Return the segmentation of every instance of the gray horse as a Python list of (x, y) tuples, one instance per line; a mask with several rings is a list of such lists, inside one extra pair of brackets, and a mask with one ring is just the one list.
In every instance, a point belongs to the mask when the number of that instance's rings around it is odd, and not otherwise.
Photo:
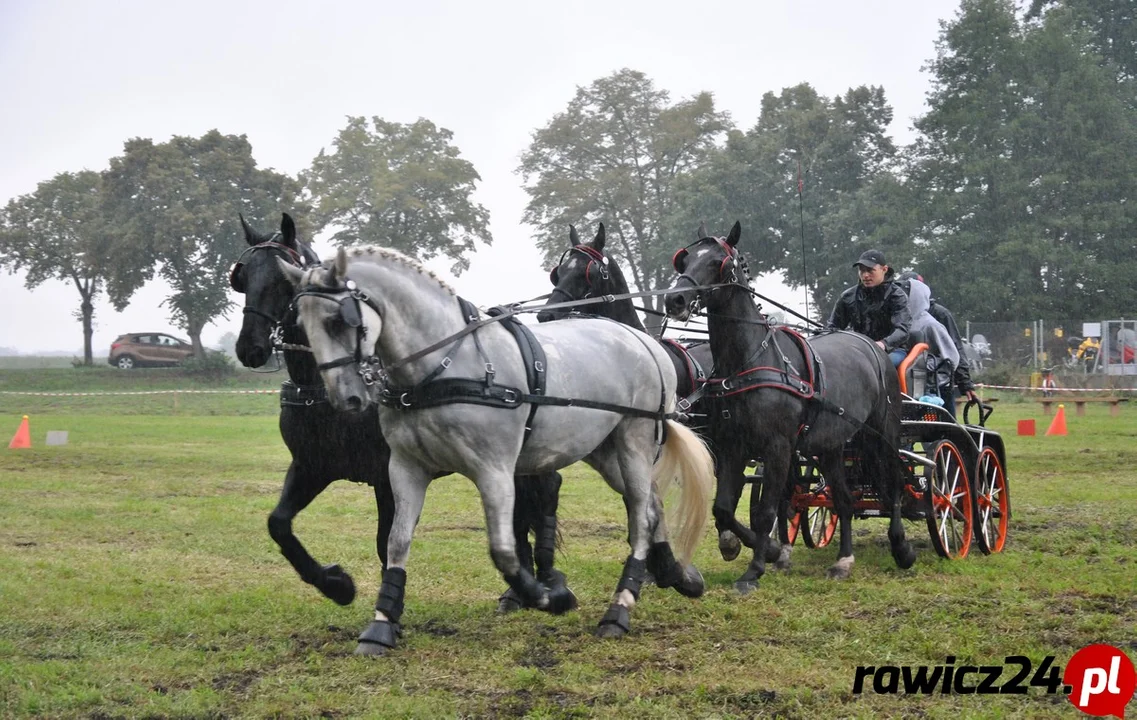
[[(631, 549), (612, 603), (599, 623), (598, 635), (621, 638), (630, 628), (630, 613), (649, 570), (658, 584), (695, 597), (703, 592), (703, 578), (689, 562), (705, 527), (714, 464), (703, 442), (673, 419), (676, 379), (664, 350), (650, 337), (612, 321), (597, 319), (568, 320), (519, 329), (486, 319), (416, 261), (386, 248), (355, 248), (307, 272), (281, 263), (297, 289), (296, 306), (334, 407), (362, 412), (374, 402), (369, 383), (379, 385), (379, 420), (391, 449), (390, 476), (395, 502), (395, 516), (374, 620), (361, 636), (357, 654), (381, 654), (396, 644), (396, 630), (403, 608), (407, 555), (429, 482), (438, 472), (456, 471), (474, 480), (483, 501), (492, 560), (512, 588), (534, 607), (553, 613), (566, 611), (572, 598), (560, 589), (543, 586), (519, 563), (511, 526), (514, 497), (513, 475), (550, 472), (584, 459), (626, 500)], [(674, 480), (680, 481), (676, 557), (670, 547), (660, 499)], [(542, 386), (534, 391), (534, 368)], [(545, 361), (533, 361), (533, 352), (545, 355)]]

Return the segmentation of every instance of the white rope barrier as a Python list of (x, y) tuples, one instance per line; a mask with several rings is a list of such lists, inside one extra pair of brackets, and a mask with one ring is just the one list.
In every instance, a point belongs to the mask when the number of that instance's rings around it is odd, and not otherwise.
[(78, 392), (45, 392), (23, 391), (0, 391), (0, 395), (39, 396), (55, 397), (94, 396), (128, 396), (174, 394), (279, 394), (280, 389), (246, 390), (188, 390), (173, 389), (169, 390), (137, 391)]
[(1053, 393), (1068, 392), (1092, 392), (1099, 393), (1122, 392), (1136, 392), (1137, 388), (1076, 388), (1054, 387), (1036, 387), (1014, 386), (996, 385), (981, 383), (976, 383), (977, 388), (1009, 390), (1030, 391)]

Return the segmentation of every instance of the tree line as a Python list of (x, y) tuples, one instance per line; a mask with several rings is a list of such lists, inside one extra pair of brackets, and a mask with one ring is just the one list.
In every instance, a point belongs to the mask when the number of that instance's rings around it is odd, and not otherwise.
[[(744, 227), (743, 249), (753, 270), (778, 273), (786, 284), (807, 290), (812, 305), (824, 313), (855, 276), (849, 266), (864, 248), (881, 248), (898, 269), (916, 268), (957, 316), (978, 322), (1038, 318), (1053, 322), (1131, 315), (1137, 270), (1137, 28), (1132, 0), (1035, 0), (1020, 9), (1012, 0), (963, 0), (955, 16), (944, 22), (926, 71), (932, 76), (926, 112), (914, 121), (915, 141), (899, 148), (887, 133), (894, 114), (883, 87), (861, 86), (828, 98), (807, 83), (763, 95), (759, 116), (750, 128), (738, 128), (707, 91), (676, 101), (642, 72), (624, 69), (580, 87), (564, 109), (533, 133), (517, 170), (529, 198), (524, 217), (549, 261), (563, 252), (568, 224), (606, 223), (609, 247), (640, 290), (669, 285), (671, 253), (692, 241), (699, 222), (724, 230), (737, 219)], [(258, 167), (246, 137), (210, 132), (199, 138), (131, 139), (104, 172), (61, 173), (0, 210), (0, 267), (24, 274), (29, 289), (52, 277), (75, 284), (89, 364), (94, 301), (103, 292), (119, 310), (143, 284), (158, 274), (170, 287), (167, 310), (200, 352), (202, 328), (231, 307), (225, 270), (244, 246), (237, 213), (261, 220), (288, 209), (306, 236), (328, 232), (333, 244), (382, 243), (423, 259), (446, 257), (459, 274), (480, 242), (491, 244), (487, 210), (471, 200), (480, 175), (455, 146), (451, 132), (424, 119), (405, 124), (352, 116), (330, 145), (295, 177)]]

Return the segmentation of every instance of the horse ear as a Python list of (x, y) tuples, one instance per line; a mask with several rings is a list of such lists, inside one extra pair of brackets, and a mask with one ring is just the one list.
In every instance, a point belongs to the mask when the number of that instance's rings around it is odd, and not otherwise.
[(338, 281), (346, 278), (346, 274), (348, 263), (348, 257), (345, 249), (342, 246), (338, 248), (333, 268), (334, 276), (334, 280)]
[(736, 221), (726, 239), (727, 244), (734, 248), (739, 241), (741, 236), (741, 225), (739, 221)]
[(570, 224), (570, 235), (569, 233), (570, 246), (574, 247), (580, 244), (579, 236), (574, 226)]
[(282, 244), (294, 249), (296, 248), (296, 229), (294, 221), (287, 213), (283, 213), (281, 223)]
[(598, 251), (602, 251), (605, 245), (606, 237), (604, 224), (601, 222), (598, 226), (598, 231), (593, 241), (592, 246)]
[(259, 244), (260, 240), (255, 231), (251, 229), (245, 220), (242, 214), (239, 213), (240, 222), (248, 245), (253, 246)]
[(291, 284), (294, 288), (298, 288), (305, 272), (298, 267), (286, 262), (278, 255), (275, 259), (284, 276)]
[(696, 240), (700, 240), (709, 236), (708, 232), (705, 225), (705, 222), (701, 221), (700, 225), (696, 232)]

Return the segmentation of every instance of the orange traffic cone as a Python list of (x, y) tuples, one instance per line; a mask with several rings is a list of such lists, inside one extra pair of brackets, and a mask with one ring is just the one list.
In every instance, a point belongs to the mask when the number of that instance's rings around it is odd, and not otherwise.
[(9, 449), (30, 448), (31, 444), (28, 415), (24, 415), (18, 429), (9, 444)]
[(1048, 436), (1067, 436), (1067, 429), (1064, 408), (1064, 404), (1059, 404), (1057, 410), (1056, 414), (1050, 426), (1045, 434)]

